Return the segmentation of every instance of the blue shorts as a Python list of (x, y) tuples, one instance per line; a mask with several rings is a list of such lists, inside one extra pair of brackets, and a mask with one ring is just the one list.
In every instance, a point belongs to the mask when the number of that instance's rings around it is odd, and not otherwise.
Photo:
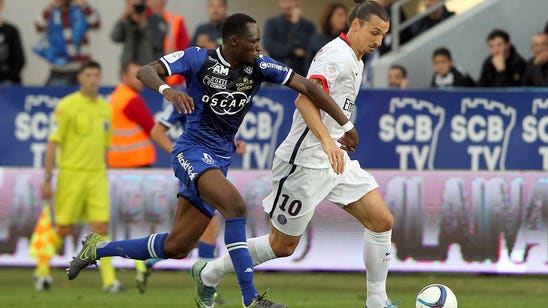
[(212, 151), (205, 147), (194, 145), (185, 145), (177, 144), (172, 153), (172, 167), (176, 176), (179, 180), (180, 186), (178, 195), (184, 197), (190, 201), (193, 205), (210, 218), (214, 216), (215, 212), (215, 208), (207, 203), (200, 197), (196, 186), (198, 179), (202, 173), (210, 169), (216, 168), (220, 170), (226, 177), (230, 160), (216, 156)]

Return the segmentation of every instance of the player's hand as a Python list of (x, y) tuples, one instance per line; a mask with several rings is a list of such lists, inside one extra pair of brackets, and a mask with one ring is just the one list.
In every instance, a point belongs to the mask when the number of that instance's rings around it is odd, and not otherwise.
[(194, 103), (192, 97), (183, 92), (176, 90), (172, 88), (166, 88), (163, 92), (164, 97), (173, 104), (175, 108), (179, 113), (183, 113), (187, 114), (191, 113), (194, 109)]
[(52, 196), (52, 188), (51, 183), (50, 181), (46, 181), (42, 184), (41, 189), (41, 196), (42, 200), (50, 200)]
[(235, 141), (234, 139), (234, 143), (236, 147), (236, 154), (241, 155), (245, 154), (246, 152), (246, 141), (242, 140), (240, 140), (236, 139)]
[(323, 150), (327, 155), (331, 165), (333, 169), (336, 174), (341, 174), (344, 170), (344, 153), (331, 138), (329, 138), (320, 141)]
[(346, 151), (355, 152), (355, 148), (358, 146), (359, 142), (359, 136), (355, 127), (353, 128), (347, 132), (346, 132), (344, 136), (338, 139), (338, 142), (342, 144), (341, 149), (345, 150)]

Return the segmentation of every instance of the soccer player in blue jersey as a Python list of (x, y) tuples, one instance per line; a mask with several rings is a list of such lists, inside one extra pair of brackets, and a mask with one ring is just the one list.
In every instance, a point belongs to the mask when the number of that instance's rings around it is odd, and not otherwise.
[[(177, 111), (170, 102), (166, 102), (170, 104), (165, 106), (158, 119), (151, 130), (150, 137), (158, 146), (168, 153), (172, 153), (173, 143), (167, 132), (171, 129), (176, 129), (176, 133), (180, 134), (179, 128), (183, 132), (186, 124), (186, 114), (177, 112)], [(215, 258), (216, 243), (219, 232), (219, 223), (216, 215), (214, 215), (208, 226), (200, 238), (197, 244), (198, 252), (198, 256), (200, 260), (211, 260)], [(144, 261), (136, 260), (135, 264), (136, 270), (136, 285), (140, 293), (145, 293), (148, 279), (154, 265), (164, 259), (159, 259), (155, 258)], [(236, 146), (235, 154), (242, 155), (246, 153), (246, 141), (235, 139), (234, 142)], [(223, 303), (222, 299), (217, 294), (215, 298), (215, 303)]]
[[(144, 238), (109, 242), (92, 233), (86, 237), (81, 250), (71, 262), (67, 271), (69, 280), (76, 278), (80, 271), (102, 257), (117, 256), (141, 260), (152, 258), (183, 258), (187, 256), (210, 222), (216, 209), (225, 217), (225, 243), (236, 273), (245, 307), (286, 307), (266, 299), (256, 291), (253, 281), (253, 261), (247, 246), (245, 229), (246, 205), (243, 198), (236, 188), (226, 177), (231, 155), (235, 147), (233, 141), (239, 127), (251, 106), (251, 100), (263, 82), (283, 84), (310, 98), (303, 103), (314, 104), (332, 117), (342, 127), (346, 134), (340, 139), (344, 149), (354, 150), (358, 143), (357, 131), (334, 100), (318, 85), (296, 73), (290, 68), (266, 56), (260, 56), (260, 33), (255, 20), (247, 15), (238, 13), (228, 17), (222, 27), (223, 47), (209, 50), (193, 47), (164, 56), (160, 60), (142, 67), (137, 76), (146, 86), (157, 90), (181, 112), (187, 114), (187, 122), (184, 133), (177, 141), (172, 153), (172, 167), (180, 182), (178, 205), (171, 233), (152, 234)], [(213, 307), (213, 297), (203, 293), (215, 293), (215, 288), (200, 286), (196, 288), (196, 304), (200, 307)], [(170, 88), (161, 78), (179, 73), (185, 77), (188, 89), (186, 93)], [(325, 151), (333, 164), (343, 164), (343, 155), (334, 142), (332, 147)], [(196, 281), (203, 267), (197, 266), (190, 271)]]

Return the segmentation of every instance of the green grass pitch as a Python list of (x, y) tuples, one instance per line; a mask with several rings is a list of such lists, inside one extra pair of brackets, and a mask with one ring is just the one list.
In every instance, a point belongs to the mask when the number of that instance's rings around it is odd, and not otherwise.
[[(34, 291), (32, 281), (32, 268), (0, 268), (0, 307), (134, 307), (193, 307), (193, 285), (187, 271), (155, 271), (150, 277), (146, 294), (139, 294), (134, 284), (134, 271), (129, 269), (117, 270), (118, 278), (128, 288), (123, 292), (116, 294), (105, 294), (101, 291), (99, 272), (94, 269), (83, 271), (75, 281), (68, 281), (62, 269), (53, 269), (54, 284), (51, 290), (43, 292)], [(388, 283), (389, 297), (399, 301), (402, 308), (415, 307), (415, 296), (422, 287), (431, 283), (442, 283), (447, 285), (456, 293), (460, 307), (512, 308), (517, 307), (548, 307), (548, 276), (510, 276), (454, 274), (410, 274), (390, 273)], [(275, 273), (257, 271), (255, 280), (259, 290), (269, 289), (270, 298), (286, 303), (289, 307), (364, 307), (365, 297), (365, 279), (363, 273), (311, 273), (295, 272)], [(241, 307), (238, 286), (234, 274), (226, 277), (221, 286), (222, 297), (227, 303), (221, 307)]]

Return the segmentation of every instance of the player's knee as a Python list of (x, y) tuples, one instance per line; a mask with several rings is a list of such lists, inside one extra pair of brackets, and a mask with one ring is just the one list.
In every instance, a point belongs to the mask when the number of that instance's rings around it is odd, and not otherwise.
[(382, 215), (381, 215), (376, 219), (372, 223), (372, 230), (370, 231), (379, 232), (383, 232), (392, 230), (393, 225), (394, 221), (393, 216), (389, 211), (385, 211), (387, 212)]
[(243, 202), (238, 202), (236, 203), (235, 203), (231, 206), (225, 209), (225, 213), (222, 215), (226, 217), (224, 218), (231, 218), (246, 217), (247, 215), (247, 208), (245, 203)]
[(274, 254), (278, 257), (286, 257), (291, 256), (294, 252), (298, 244), (298, 242), (294, 243), (275, 243), (271, 244)]
[(169, 237), (165, 239), (163, 247), (164, 253), (168, 258), (175, 259), (181, 259), (187, 257), (190, 252), (192, 248), (191, 246), (185, 244), (177, 243), (179, 242), (173, 240), (169, 240)]

